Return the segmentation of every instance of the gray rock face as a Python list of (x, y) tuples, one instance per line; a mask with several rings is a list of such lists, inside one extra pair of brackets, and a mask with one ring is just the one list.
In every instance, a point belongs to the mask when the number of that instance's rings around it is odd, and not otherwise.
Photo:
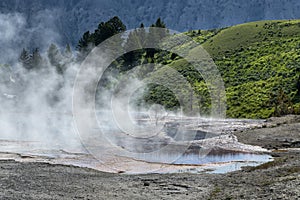
[[(42, 32), (43, 28), (50, 28), (61, 35), (56, 39), (58, 43), (68, 43), (76, 44), (78, 40), (85, 31), (95, 29), (100, 21), (104, 21), (116, 15), (119, 16), (128, 28), (137, 28), (142, 21), (147, 27), (159, 17), (165, 21), (169, 28), (179, 31), (186, 31), (192, 29), (209, 29), (233, 25), (250, 21), (269, 19), (291, 19), (300, 18), (300, 0), (201, 0), (185, 0), (187, 1), (176, 0), (76, 0), (0, 0), (0, 13), (18, 12), (23, 14), (27, 21), (27, 27), (35, 27), (35, 31), (38, 33)], [(36, 27), (36, 24), (41, 24), (44, 23), (41, 27)]]

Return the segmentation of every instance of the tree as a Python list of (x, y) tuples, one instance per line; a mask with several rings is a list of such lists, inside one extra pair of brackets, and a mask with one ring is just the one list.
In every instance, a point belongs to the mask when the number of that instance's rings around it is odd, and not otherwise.
[(292, 103), (290, 98), (282, 88), (281, 87), (278, 91), (278, 93), (276, 99), (274, 115), (276, 116), (280, 116), (292, 113)]
[(28, 69), (28, 70), (36, 68), (35, 69), (41, 68), (43, 64), (43, 60), (41, 54), (40, 56), (39, 49), (37, 48), (35, 48), (32, 53), (33, 54), (29, 54), (27, 50), (25, 49), (23, 49), (20, 55), (19, 60), (22, 64), (24, 68)]
[(297, 80), (296, 85), (297, 91), (297, 95), (300, 95), (300, 76), (299, 74)]
[[(94, 33), (90, 33), (89, 31), (85, 32), (81, 39), (79, 41), (77, 48), (80, 52), (79, 57), (80, 60), (84, 59), (87, 55), (92, 49), (93, 47), (97, 46), (105, 40), (115, 35), (123, 32), (126, 31), (126, 27), (123, 23), (119, 18), (116, 16), (106, 22), (103, 22), (99, 23), (98, 27), (95, 31)], [(121, 47), (123, 42), (123, 40), (120, 36), (119, 40), (115, 40), (115, 44), (109, 44), (116, 47)]]
[(165, 23), (161, 20), (160, 16), (155, 23), (156, 24), (152, 24), (151, 27), (165, 28), (166, 28), (166, 27)]
[(79, 52), (78, 57), (77, 57), (79, 61), (85, 60), (84, 59), (92, 49), (94, 46), (94, 41), (93, 34), (89, 34), (91, 33), (88, 31), (84, 33), (82, 37), (79, 41), (77, 47), (76, 47)]
[(21, 62), (24, 67), (28, 66), (30, 63), (31, 56), (30, 55), (26, 49), (24, 47), (21, 53), (19, 58), (19, 62)]
[(141, 23), (140, 28), (138, 31), (138, 33), (140, 40), (141, 45), (144, 46), (144, 43), (145, 45), (147, 35), (145, 30), (144, 25), (145, 24)]
[(95, 40), (95, 44), (96, 46), (103, 42), (105, 40), (115, 35), (123, 32), (126, 31), (126, 27), (120, 19), (116, 16), (106, 22), (102, 22), (98, 25), (98, 29), (95, 30), (94, 36)]
[[(163, 28), (167, 28), (166, 27), (165, 23), (160, 19), (162, 18), (158, 18), (154, 24), (153, 23), (149, 29), (149, 33), (147, 39), (147, 41), (150, 45), (150, 43), (157, 44), (159, 43), (161, 39), (167, 36), (168, 32), (166, 29), (164, 30)], [(159, 52), (159, 50), (157, 49), (148, 49), (146, 50), (147, 54), (147, 57), (153, 59), (155, 53)], [(163, 29), (157, 29), (155, 28), (161, 28)]]
[(49, 61), (52, 66), (56, 67), (57, 72), (59, 73), (63, 73), (62, 59), (63, 59), (59, 49), (58, 48), (55, 44), (51, 44), (48, 49), (47, 54)]
[(64, 51), (64, 56), (69, 59), (71, 59), (73, 56), (72, 50), (69, 44), (67, 44)]
[(41, 68), (43, 63), (41, 62), (43, 61), (42, 57), (39, 52), (39, 49), (37, 48), (36, 47), (33, 51), (32, 55), (31, 64), (31, 68)]
[[(151, 44), (151, 43), (158, 44), (161, 39), (167, 35), (168, 31), (162, 29), (158, 30), (156, 29), (157, 27), (161, 28), (165, 28), (166, 26), (164, 22), (159, 18), (158, 18), (154, 24), (153, 23), (149, 29), (149, 32), (146, 31), (143, 23), (140, 24), (140, 28), (130, 32), (128, 35), (126, 42), (124, 46), (124, 47), (127, 53), (129, 49), (138, 49), (137, 51), (131, 52), (128, 53), (123, 56), (124, 63), (123, 64), (124, 66), (120, 69), (127, 71), (125, 70), (131, 69), (131, 65), (142, 64), (146, 59), (146, 62), (155, 62), (155, 54), (161, 51), (158, 49), (142, 49), (144, 48), (146, 43)], [(148, 71), (150, 70), (145, 70)]]
[(92, 36), (89, 31), (88, 31), (84, 33), (81, 39), (80, 39), (76, 48), (81, 52), (87, 50), (89, 46), (93, 43), (94, 43)]
[[(123, 66), (121, 70), (122, 71), (126, 71), (132, 68), (132, 66), (139, 65), (137, 64), (142, 64), (143, 60), (143, 54), (145, 53), (145, 49), (143, 49), (145, 45), (147, 34), (144, 28), (144, 26), (145, 25), (141, 24), (140, 28), (130, 32), (124, 45), (124, 48), (127, 53), (123, 56), (124, 62)], [(136, 49), (135, 51), (131, 51), (132, 49)]]

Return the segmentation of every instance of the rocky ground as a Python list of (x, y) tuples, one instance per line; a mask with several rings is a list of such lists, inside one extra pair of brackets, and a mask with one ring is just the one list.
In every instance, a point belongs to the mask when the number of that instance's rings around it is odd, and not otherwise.
[(280, 118), (272, 118), (261, 128), (234, 132), (240, 142), (253, 145), (257, 145), (272, 150), (271, 154), (275, 157), (274, 161), (262, 165), (257, 167), (247, 167), (240, 171), (233, 172), (226, 174), (158, 174), (136, 175), (113, 174), (105, 173), (89, 169), (40, 163), (20, 163), (10, 160), (0, 161), (0, 199), (123, 199), (225, 199), (300, 199), (300, 116), (288, 116)]

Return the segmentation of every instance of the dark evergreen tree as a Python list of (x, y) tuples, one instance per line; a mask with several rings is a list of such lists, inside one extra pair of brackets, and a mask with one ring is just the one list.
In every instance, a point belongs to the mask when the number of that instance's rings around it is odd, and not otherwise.
[(163, 28), (167, 28), (166, 27), (165, 23), (160, 19), (162, 18), (158, 18), (156, 22), (155, 23), (155, 24), (150, 25), (153, 27)]
[(38, 48), (35, 48), (32, 53), (33, 54), (29, 54), (27, 50), (25, 49), (23, 49), (20, 55), (19, 60), (22, 64), (23, 67), (30, 70), (31, 69), (37, 69), (41, 68), (43, 64), (43, 60), (42, 57), (39, 52)]
[(121, 71), (125, 71), (129, 70), (138, 63), (139, 58), (140, 60), (140, 53), (139, 55), (138, 51), (132, 51), (132, 49), (140, 49), (141, 47), (140, 42), (138, 36), (137, 30), (133, 30), (135, 31), (131, 31), (128, 36), (126, 42), (124, 46), (124, 48), (127, 53), (123, 55), (122, 59), (124, 61), (121, 67)]
[[(105, 40), (115, 35), (123, 32), (126, 31), (126, 27), (123, 23), (119, 18), (116, 16), (106, 22), (101, 22), (98, 26), (94, 33), (90, 33), (89, 31), (84, 33), (83, 37), (79, 40), (77, 47), (80, 53), (79, 56), (79, 60), (83, 60), (92, 49), (94, 47), (98, 45), (104, 41)], [(119, 40), (115, 40), (115, 44), (108, 44), (117, 48), (121, 48), (123, 41), (123, 40), (120, 36)]]
[(87, 50), (89, 46), (91, 46), (94, 42), (94, 41), (92, 37), (92, 33), (91, 35), (89, 31), (88, 31), (84, 33), (82, 37), (79, 41), (78, 46), (77, 44), (77, 49), (81, 52)]
[(106, 22), (102, 22), (98, 25), (98, 29), (95, 30), (94, 36), (95, 40), (95, 44), (96, 46), (103, 42), (105, 40), (111, 37), (112, 36), (123, 32), (126, 31), (126, 27), (120, 19), (116, 16)]
[[(164, 28), (166, 28), (166, 27), (165, 23), (160, 19), (162, 18), (158, 18), (154, 24), (153, 23), (149, 29), (149, 33), (147, 37), (147, 43), (150, 44), (159, 44), (162, 38), (166, 37), (168, 34), (168, 30)], [(160, 51), (157, 49), (147, 49), (146, 52), (147, 52), (146, 57), (147, 55), (148, 59), (153, 60), (154, 58), (154, 54)], [(155, 28), (160, 28), (162, 29), (157, 29)]]
[(67, 59), (71, 59), (73, 56), (72, 50), (69, 44), (67, 44), (65, 49), (64, 52), (64, 57), (69, 58)]
[(138, 31), (138, 34), (140, 39), (140, 43), (144, 46), (145, 42), (146, 42), (146, 38), (147, 36), (146, 31), (144, 27), (144, 25), (145, 24), (141, 23), (140, 28)]
[(38, 47), (37, 49), (36, 47), (33, 51), (30, 66), (31, 64), (31, 68), (38, 68), (36, 69), (42, 68), (43, 62), (42, 56), (40, 55)]
[(92, 33), (91, 35), (89, 31), (88, 31), (84, 33), (81, 39), (80, 39), (78, 44), (77, 47), (76, 47), (79, 52), (77, 59), (80, 61), (82, 61), (88, 54), (92, 49), (94, 46), (94, 38)]
[[(144, 26), (145, 25), (141, 24), (139, 29), (134, 30), (129, 33), (128, 37), (124, 46), (126, 53), (127, 51), (128, 53), (124, 55), (124, 63), (125, 67), (122, 68), (126, 71), (126, 69), (131, 69), (133, 65), (134, 66), (137, 65), (142, 64), (143, 60), (143, 54), (145, 53), (145, 49), (144, 48), (146, 40), (147, 34), (144, 28)], [(133, 51), (129, 52), (128, 51), (132, 49), (135, 49), (135, 51)]]
[(63, 58), (60, 51), (56, 45), (55, 44), (51, 44), (48, 49), (47, 54), (50, 64), (55, 67), (58, 73), (63, 73), (64, 69), (63, 71)]
[(23, 49), (21, 53), (19, 58), (19, 62), (25, 67), (29, 67), (28, 66), (30, 63), (31, 57), (27, 50), (24, 48)]

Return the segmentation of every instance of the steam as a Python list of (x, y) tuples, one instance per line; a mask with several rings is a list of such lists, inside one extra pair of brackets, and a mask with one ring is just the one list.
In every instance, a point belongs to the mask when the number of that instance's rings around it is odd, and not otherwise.
[(17, 46), (22, 44), (25, 41), (22, 35), (22, 30), (24, 30), (25, 29), (26, 21), (22, 15), (17, 13), (13, 14), (0, 14), (0, 45), (1, 43), (0, 53), (1, 57), (0, 58), (0, 63), (7, 63), (12, 61), (16, 59), (17, 55), (16, 48)]
[[(145, 109), (142, 105), (140, 109), (150, 119), (150, 123), (141, 125), (134, 122), (135, 114), (140, 114), (130, 102), (132, 97), (136, 99), (141, 98), (142, 93), (137, 92), (140, 88), (145, 89), (145, 85), (152, 83), (165, 86), (173, 92), (178, 99), (182, 96), (188, 96), (192, 88), (185, 78), (174, 69), (170, 67), (161, 67), (148, 78), (144, 78), (142, 83), (137, 77), (140, 72), (137, 67), (123, 75), (128, 79), (118, 76), (104, 77), (109, 79), (110, 83), (118, 83), (117, 87), (101, 91), (100, 98), (95, 102), (95, 92), (99, 79), (107, 68), (120, 56), (124, 54), (123, 50), (118, 46), (113, 46), (119, 44), (120, 35), (116, 35), (100, 44), (83, 63), (84, 69), (70, 57), (62, 55), (64, 67), (64, 73), (60, 74), (47, 58), (45, 48), (51, 43), (60, 39), (56, 33), (54, 24), (56, 11), (37, 14), (34, 28), (30, 28), (22, 14), (0, 14), (0, 27), (6, 30), (1, 34), (2, 49), (0, 73), (1, 82), (0, 87), (0, 139), (34, 141), (40, 141), (49, 148), (78, 150), (82, 148), (82, 143), (91, 147), (93, 156), (106, 152), (110, 158), (112, 151), (117, 155), (139, 158), (146, 152), (154, 156), (158, 153), (166, 153), (172, 150), (173, 139), (162, 132), (164, 125), (163, 119), (168, 113), (159, 105), (154, 105)], [(36, 69), (27, 70), (17, 61), (22, 47), (31, 46), (30, 36), (44, 29), (43, 33), (37, 35), (37, 39), (42, 46), (41, 51), (44, 55), (43, 64)], [(198, 45), (182, 34), (181, 38), (173, 38), (173, 42), (167, 44), (162, 50), (171, 50), (196, 64), (201, 60), (210, 61), (208, 55), (200, 49), (192, 54), (187, 53)], [(219, 90), (225, 91), (222, 84), (214, 84), (222, 82), (217, 71), (213, 70), (215, 66), (207, 62), (205, 66), (211, 70), (204, 75), (208, 80), (217, 80), (210, 85), (217, 85), (217, 88), (212, 87), (217, 94)], [(135, 42), (129, 51), (141, 48), (161, 48), (158, 43), (149, 40), (147, 46), (137, 47)], [(95, 115), (95, 106), (97, 102), (102, 102), (102, 108), (97, 112), (97, 117), (102, 127), (90, 116)], [(181, 145), (177, 150), (183, 153), (190, 144), (188, 142)], [(165, 29), (155, 28), (157, 36), (165, 36)], [(178, 44), (186, 41), (185, 49), (176, 49)], [(189, 105), (189, 98), (183, 98), (180, 103), (184, 105)], [(73, 116), (76, 123), (76, 127), (81, 139), (73, 129)], [(174, 139), (185, 133), (179, 130)], [(146, 65), (141, 67), (151, 68), (155, 69), (155, 66)], [(144, 148), (150, 141), (152, 142), (151, 147)], [(94, 150), (96, 140), (100, 146)], [(191, 136), (195, 135), (196, 131), (192, 131)], [(109, 137), (103, 139), (103, 134)], [(130, 74), (137, 75), (131, 78)], [(118, 72), (112, 70), (112, 74)], [(154, 136), (149, 140), (149, 136)], [(107, 143), (111, 142), (114, 146)]]
[[(66, 149), (77, 150), (83, 148), (81, 140), (74, 129), (72, 110), (72, 96), (77, 73), (79, 72), (80, 64), (75, 61), (74, 54), (72, 58), (65, 56), (62, 61), (66, 69), (63, 74), (58, 73), (55, 66), (51, 65), (47, 57), (47, 50), (50, 44), (55, 42), (59, 43), (60, 37), (57, 33), (57, 28), (54, 23), (59, 12), (46, 10), (35, 15), (34, 20), (31, 20), (34, 25), (30, 25), (21, 13), (0, 14), (0, 40), (1, 44), (0, 71), (0, 140), (33, 141), (41, 142), (42, 146), (52, 149)], [(101, 89), (96, 101), (103, 104), (97, 109), (97, 118), (104, 129), (108, 132), (118, 132), (124, 129), (132, 130), (132, 126), (126, 127), (128, 124), (116, 124), (115, 120), (124, 117), (120, 114), (129, 112), (134, 115), (130, 121), (134, 123), (134, 117), (136, 117), (136, 107), (132, 106), (124, 111), (121, 109), (128, 105), (127, 93), (125, 94), (120, 93), (115, 98), (115, 113), (110, 112), (112, 108), (110, 104), (114, 88)], [(18, 59), (23, 47), (39, 47), (43, 58), (43, 64), (35, 69), (29, 70), (24, 68)], [(128, 93), (135, 86), (140, 84), (138, 79), (133, 78), (126, 81)], [(112, 75), (105, 76), (112, 84), (117, 82), (122, 86), (116, 75), (117, 71), (112, 71)], [(92, 70), (83, 77), (83, 80), (90, 82), (95, 81), (90, 78), (96, 73)], [(83, 97), (87, 97), (86, 90), (82, 90), (78, 96)], [(111, 137), (110, 141), (117, 144), (116, 138)], [(98, 63), (101, 58), (96, 57), (94, 62)], [(145, 128), (143, 125), (139, 130), (135, 130), (133, 134)], [(154, 119), (150, 126), (157, 124)], [(89, 94), (89, 98), (95, 98), (95, 96)], [(133, 144), (121, 144), (129, 147)], [(84, 119), (83, 123), (87, 123), (88, 119)], [(36, 41), (38, 41), (38, 45), (34, 46)], [(142, 97), (138, 95), (136, 98)], [(146, 109), (144, 112), (150, 111)]]
[(0, 42), (1, 46), (0, 51), (0, 64), (10, 63), (14, 65), (17, 60), (19, 55), (22, 47), (26, 48), (27, 47), (34, 48), (38, 47), (40, 50), (44, 51), (48, 48), (51, 43), (60, 43), (61, 39), (60, 35), (58, 33), (58, 27), (56, 26), (55, 19), (60, 16), (59, 11), (55, 10), (51, 11), (46, 9), (45, 11), (37, 13), (31, 17), (34, 17), (29, 25), (24, 15), (20, 13), (14, 13), (4, 14), (0, 13)]
[[(0, 99), (1, 103), (0, 108), (0, 139), (30, 141), (37, 141), (41, 142), (45, 145), (55, 148), (76, 148), (81, 146), (79, 139), (73, 131), (71, 110), (72, 112), (72, 93), (73, 85), (79, 64), (75, 62), (69, 57), (65, 57), (62, 61), (65, 65), (66, 71), (62, 74), (58, 73), (55, 66), (52, 66), (48, 60), (45, 51), (49, 44), (55, 41), (59, 42), (60, 36), (55, 32), (56, 27), (53, 26), (55, 11), (47, 11), (44, 13), (37, 13), (33, 22), (37, 24), (32, 28), (28, 28), (29, 26), (23, 15), (18, 13), (0, 14), (0, 41), (1, 45), (0, 52)], [(27, 70), (19, 63), (18, 58), (23, 47), (31, 46), (31, 36), (36, 35), (35, 40), (39, 42), (43, 59), (43, 63), (39, 70)]]

